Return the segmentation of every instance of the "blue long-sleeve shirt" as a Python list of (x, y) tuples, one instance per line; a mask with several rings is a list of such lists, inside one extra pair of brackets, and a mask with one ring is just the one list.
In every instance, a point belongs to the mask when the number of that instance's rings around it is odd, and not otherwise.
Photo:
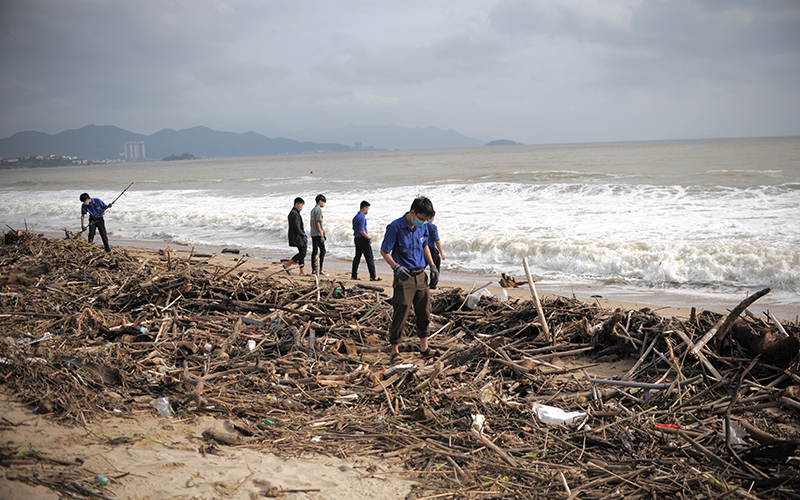
[(427, 245), (428, 239), (428, 234), (427, 223), (420, 228), (414, 227), (409, 228), (405, 215), (389, 223), (387, 227), (381, 247), (382, 252), (390, 253), (395, 262), (409, 269), (423, 269), (426, 265), (424, 250)]
[(101, 199), (97, 198), (91, 198), (91, 203), (88, 204), (84, 203), (81, 204), (81, 215), (83, 216), (88, 213), (90, 217), (96, 218), (103, 217), (105, 210), (107, 206)]

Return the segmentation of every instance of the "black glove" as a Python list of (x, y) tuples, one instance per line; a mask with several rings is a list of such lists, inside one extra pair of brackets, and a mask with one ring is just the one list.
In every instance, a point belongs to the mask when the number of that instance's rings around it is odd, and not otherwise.
[(81, 228), (82, 232), (85, 231), (86, 231), (87, 227), (88, 226), (82, 225)]
[(110, 207), (111, 209), (113, 205), (113, 201), (112, 203), (108, 204), (105, 209), (106, 210), (110, 209)]
[(439, 269), (435, 266), (431, 266), (429, 285), (430, 289), (435, 289), (438, 284), (439, 278), (439, 273), (440, 275)]
[(396, 264), (392, 269), (395, 276), (402, 282), (406, 281), (412, 277), (407, 268), (401, 265)]

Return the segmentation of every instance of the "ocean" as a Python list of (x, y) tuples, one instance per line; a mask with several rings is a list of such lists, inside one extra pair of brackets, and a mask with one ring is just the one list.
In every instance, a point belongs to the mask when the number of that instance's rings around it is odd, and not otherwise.
[(352, 259), (353, 251), (351, 221), (363, 199), (371, 202), (368, 225), (376, 255), (386, 224), (406, 212), (415, 196), (424, 195), (432, 199), (445, 256), (442, 276), (498, 276), (503, 271), (524, 280), (522, 258), (526, 256), (533, 274), (541, 278), (536, 287), (570, 294), (571, 287), (596, 288), (600, 294), (627, 299), (653, 294), (675, 305), (722, 304), (729, 309), (754, 291), (771, 286), (768, 304), (793, 320), (800, 311), (800, 137), (510, 146), (431, 150), (405, 150), (113, 164), (36, 169), (0, 170), (0, 213), (7, 228), (63, 233), (63, 228), (80, 231), (80, 194), (84, 191), (109, 203), (133, 180), (134, 184), (106, 216), (111, 239), (129, 239), (212, 247), (240, 247), (272, 255), (293, 253), (287, 245), (287, 215), (296, 196), (305, 198), (304, 219), (308, 231), (308, 216), (318, 192), (328, 197), (324, 215), (329, 258)]

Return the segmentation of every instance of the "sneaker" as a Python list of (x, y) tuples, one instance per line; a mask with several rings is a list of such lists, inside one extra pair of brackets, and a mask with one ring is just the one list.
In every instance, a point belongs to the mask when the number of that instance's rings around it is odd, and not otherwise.
[(329, 274), (323, 271), (319, 271), (319, 275), (326, 276), (330, 276)]

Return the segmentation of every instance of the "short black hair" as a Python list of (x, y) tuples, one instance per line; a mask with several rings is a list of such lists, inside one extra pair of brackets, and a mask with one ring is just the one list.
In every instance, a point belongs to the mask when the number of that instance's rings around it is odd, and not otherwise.
[(322, 194), (318, 194), (315, 199), (315, 203), (317, 204), (321, 201), (323, 202), (327, 202), (326, 197)]
[(435, 215), (435, 212), (431, 200), (424, 196), (421, 196), (413, 200), (410, 210), (415, 212), (417, 214), (429, 217)]
[(80, 200), (81, 202), (85, 202), (88, 199), (90, 199), (90, 197), (88, 193), (82, 193), (80, 196)]
[(294, 200), (294, 205), (301, 204), (305, 204), (304, 200), (300, 197), (296, 197)]
[(365, 200), (363, 200), (360, 204), (360, 209), (371, 206), (369, 202)]

